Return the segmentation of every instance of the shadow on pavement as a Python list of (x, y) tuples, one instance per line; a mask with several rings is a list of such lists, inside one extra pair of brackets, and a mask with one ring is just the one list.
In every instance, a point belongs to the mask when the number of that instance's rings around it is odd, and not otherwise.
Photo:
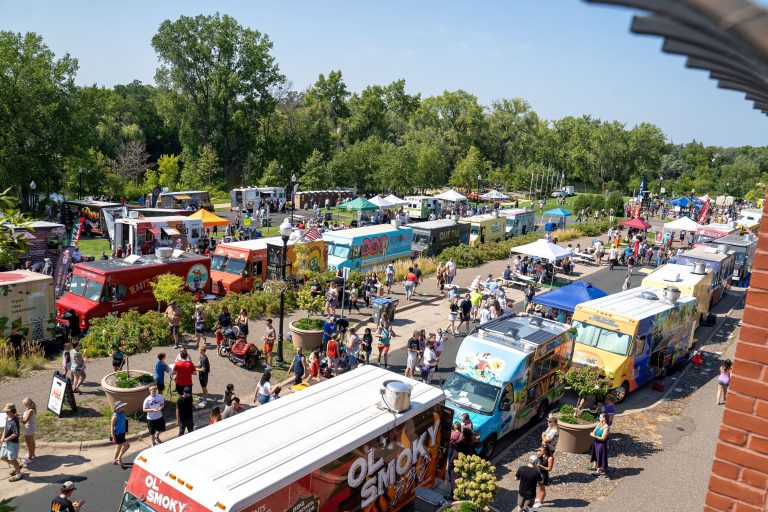
[(567, 499), (557, 498), (559, 499), (548, 500), (544, 501), (547, 507), (558, 508), (581, 508), (589, 506), (591, 504), (587, 501), (582, 499), (575, 498), (571, 498)]
[(29, 471), (42, 472), (52, 471), (58, 468), (64, 468), (76, 466), (89, 462), (91, 459), (78, 455), (42, 455), (35, 457), (30, 465)]

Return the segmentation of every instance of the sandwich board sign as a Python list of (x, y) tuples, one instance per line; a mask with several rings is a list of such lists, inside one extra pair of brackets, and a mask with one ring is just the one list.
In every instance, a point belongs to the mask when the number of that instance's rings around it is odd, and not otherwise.
[(70, 380), (56, 371), (53, 377), (48, 402), (47, 408), (60, 417), (63, 406), (67, 405), (71, 408), (73, 412), (78, 412), (74, 394)]

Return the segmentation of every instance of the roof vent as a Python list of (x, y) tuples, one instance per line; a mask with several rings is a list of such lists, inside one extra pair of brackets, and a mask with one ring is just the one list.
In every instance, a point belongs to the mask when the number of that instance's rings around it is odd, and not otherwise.
[(664, 290), (664, 295), (665, 301), (671, 304), (675, 304), (681, 295), (681, 291), (677, 287), (671, 286), (667, 286)]
[(388, 380), (383, 383), (380, 389), (381, 399), (381, 407), (395, 413), (400, 413), (410, 409), (411, 390), (411, 386), (399, 380)]
[(401, 225), (401, 221), (398, 219), (394, 219), (391, 221), (391, 225), (396, 228), (399, 228)]
[(693, 263), (691, 273), (694, 274), (699, 275), (703, 275), (707, 273), (706, 265), (703, 263)]
[(173, 248), (169, 247), (159, 247), (155, 249), (155, 254), (158, 259), (163, 260), (167, 260), (171, 258), (173, 254)]
[(132, 218), (135, 219), (140, 218), (140, 212), (133, 210), (132, 210), (128, 212), (128, 218)]
[(680, 281), (680, 275), (681, 274), (677, 273), (672, 276), (665, 277), (663, 280), (667, 282), (676, 282)]
[(721, 253), (726, 254), (728, 254), (729, 246), (726, 244), (718, 244), (717, 246), (717, 250)]
[(641, 292), (640, 297), (647, 300), (659, 300), (659, 298), (655, 293), (646, 290), (646, 291)]

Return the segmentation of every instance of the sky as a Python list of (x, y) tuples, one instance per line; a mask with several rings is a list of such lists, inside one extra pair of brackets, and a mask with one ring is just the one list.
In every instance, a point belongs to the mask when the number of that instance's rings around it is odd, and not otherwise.
[(604, 120), (618, 120), (630, 127), (642, 122), (654, 123), (664, 131), (671, 142), (684, 143), (694, 139), (710, 146), (764, 145), (768, 118), (753, 108), (741, 93), (719, 89), (706, 72), (684, 68), (684, 58), (661, 53), (661, 39), (629, 33), (632, 10), (572, 0), (486, 0), (479, 2), (448, 0), (393, 0), (381, 1), (297, 0), (203, 1), (197, 0), (63, 1), (36, 1), (0, 0), (0, 30), (39, 33), (56, 56), (68, 53), (79, 60), (78, 84), (110, 86), (135, 80), (153, 84), (158, 61), (150, 40), (163, 20), (218, 12), (235, 17), (241, 24), (268, 35), (274, 44), (272, 52), (282, 72), (298, 91), (311, 85), (319, 74), (341, 69), (347, 87), (355, 93), (370, 85), (405, 79), (407, 91), (425, 97), (460, 88), (475, 95), (484, 106), (499, 98), (524, 97), (538, 114), (547, 119), (588, 114)]

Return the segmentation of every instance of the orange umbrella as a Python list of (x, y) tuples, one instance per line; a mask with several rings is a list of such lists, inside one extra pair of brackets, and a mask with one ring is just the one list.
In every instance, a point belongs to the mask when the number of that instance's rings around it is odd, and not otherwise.
[(205, 227), (220, 226), (228, 226), (230, 223), (230, 221), (204, 209), (201, 209), (188, 217), (191, 218), (200, 219), (203, 223)]

